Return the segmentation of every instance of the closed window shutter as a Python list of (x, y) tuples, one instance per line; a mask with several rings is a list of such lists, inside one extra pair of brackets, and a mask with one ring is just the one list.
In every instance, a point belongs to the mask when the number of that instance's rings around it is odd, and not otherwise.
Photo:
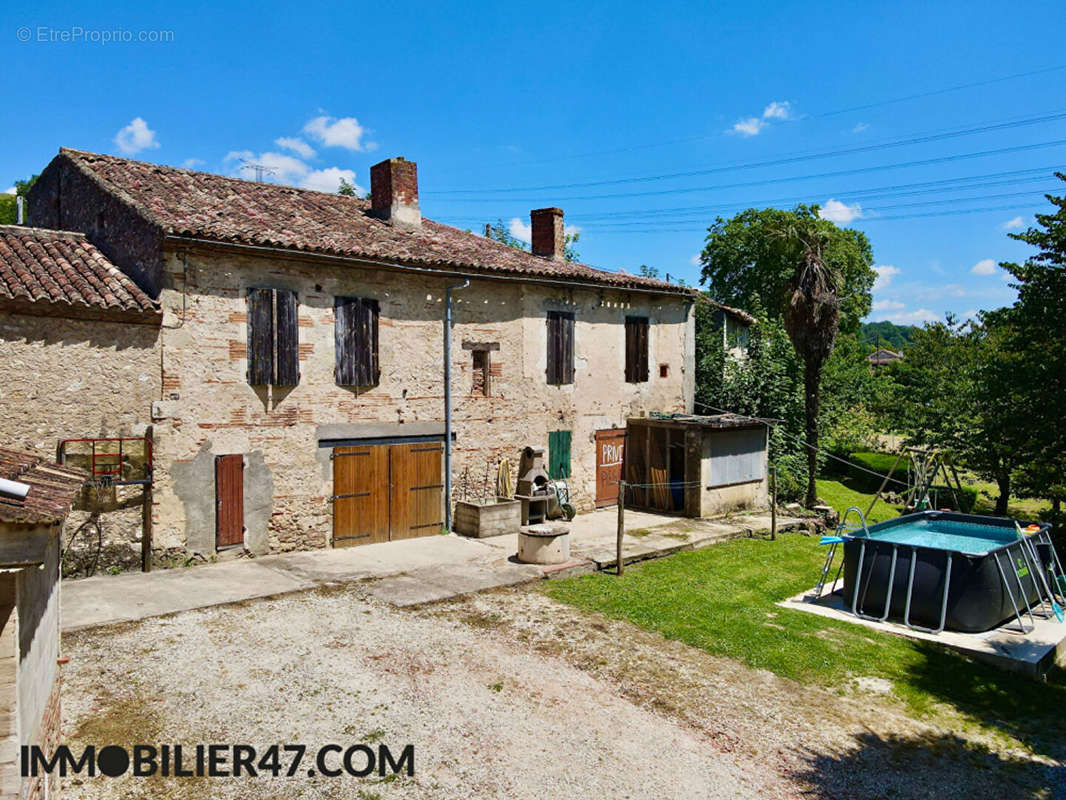
[(276, 386), (294, 386), (299, 384), (298, 320), (298, 307), (296, 293), (288, 290), (275, 290), (276, 305), (275, 314), (276, 344)]
[(649, 345), (648, 341), (649, 321), (647, 317), (630, 317), (625, 318), (625, 381), (630, 382), (646, 382), (649, 376), (648, 361), (648, 355)]
[(568, 479), (571, 475), (571, 431), (551, 431), (548, 438), (549, 452), (549, 477), (553, 479)]
[(548, 312), (547, 323), (548, 336), (547, 349), (547, 382), (552, 385), (571, 384), (574, 380), (574, 314), (565, 312)]
[(253, 288), (248, 291), (248, 334), (247, 339), (248, 383), (252, 385), (268, 385), (272, 383), (274, 362), (273, 294), (270, 288)]
[(335, 372), (336, 384), (344, 386), (375, 386), (379, 384), (380, 375), (378, 339), (379, 323), (379, 303), (373, 299), (350, 297), (337, 297), (335, 301)]

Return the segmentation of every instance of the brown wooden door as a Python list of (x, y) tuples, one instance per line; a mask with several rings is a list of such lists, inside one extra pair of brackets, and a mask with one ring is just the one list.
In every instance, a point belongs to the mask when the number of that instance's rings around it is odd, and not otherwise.
[(334, 547), (344, 547), (389, 540), (389, 447), (379, 445), (375, 446), (335, 447), (333, 451), (334, 518), (333, 539)]
[(438, 534), (443, 523), (442, 484), (442, 464), (443, 444), (439, 442), (423, 442), (419, 443), (393, 445), (389, 447), (391, 470), (390, 515), (391, 540)]
[(601, 507), (617, 504), (618, 484), (622, 477), (626, 432), (625, 428), (596, 431), (596, 506)]
[(229, 547), (242, 545), (244, 541), (243, 474), (244, 456), (238, 455), (217, 455), (215, 460), (216, 474), (216, 548), (220, 549)]

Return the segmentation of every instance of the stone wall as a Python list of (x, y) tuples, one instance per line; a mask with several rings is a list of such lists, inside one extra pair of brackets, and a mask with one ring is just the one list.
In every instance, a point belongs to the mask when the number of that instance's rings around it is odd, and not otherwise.
[[(360, 268), (323, 260), (257, 257), (219, 248), (168, 251), (164, 260), (161, 400), (154, 409), (157, 458), (154, 516), (155, 545), (211, 551), (214, 540), (214, 456), (245, 454), (246, 547), (254, 552), (326, 546), (330, 537), (332, 481), (328, 451), (318, 445), (341, 425), (372, 425), (383, 436), (398, 436), (443, 419), (442, 345), (445, 285), (455, 278)], [(615, 290), (539, 285), (515, 281), (473, 280), (469, 288), (455, 292), (452, 358), (456, 477), (466, 472), (480, 478), (504, 456), (514, 462), (526, 444), (546, 446), (549, 430), (572, 430), (572, 493), (579, 509), (592, 508), (595, 486), (595, 430), (624, 426), (626, 418), (654, 411), (689, 411), (693, 389), (694, 333), (687, 299)], [(298, 292), (300, 384), (292, 388), (248, 386), (246, 290), (254, 285), (288, 289)], [(337, 387), (334, 380), (334, 296), (368, 296), (380, 301), (380, 384), (372, 388)], [(555, 309), (575, 312), (575, 384), (566, 386), (546, 385), (546, 312)], [(650, 381), (639, 385), (624, 382), (624, 316), (636, 314), (650, 316)], [(474, 392), (473, 353), (461, 347), (464, 342), (499, 343), (491, 355), (491, 397)], [(667, 365), (668, 378), (660, 378), (659, 364)]]

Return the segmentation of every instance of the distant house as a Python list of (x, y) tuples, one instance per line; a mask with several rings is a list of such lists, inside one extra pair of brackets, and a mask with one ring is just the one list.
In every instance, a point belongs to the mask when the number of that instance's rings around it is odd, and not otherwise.
[(886, 348), (879, 348), (867, 356), (867, 360), (871, 367), (880, 367), (888, 365), (903, 359), (903, 353), (894, 351)]
[(746, 358), (748, 351), (750, 328), (756, 324), (756, 319), (745, 311), (708, 300), (711, 305), (715, 307), (712, 317), (716, 329), (721, 331), (723, 348), (730, 356), (740, 359)]

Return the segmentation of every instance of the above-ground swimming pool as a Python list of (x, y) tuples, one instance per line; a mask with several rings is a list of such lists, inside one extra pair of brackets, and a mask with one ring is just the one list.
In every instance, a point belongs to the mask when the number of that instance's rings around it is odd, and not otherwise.
[[(990, 630), (1026, 613), (1026, 606), (1036, 607), (1046, 595), (1038, 572), (1054, 561), (1048, 536), (1029, 542), (1022, 539), (1013, 520), (928, 510), (844, 533), (843, 596), (848, 608), (867, 618), (900, 620), (918, 629), (978, 632)], [(1050, 527), (1047, 523), (1039, 525), (1041, 535)]]

